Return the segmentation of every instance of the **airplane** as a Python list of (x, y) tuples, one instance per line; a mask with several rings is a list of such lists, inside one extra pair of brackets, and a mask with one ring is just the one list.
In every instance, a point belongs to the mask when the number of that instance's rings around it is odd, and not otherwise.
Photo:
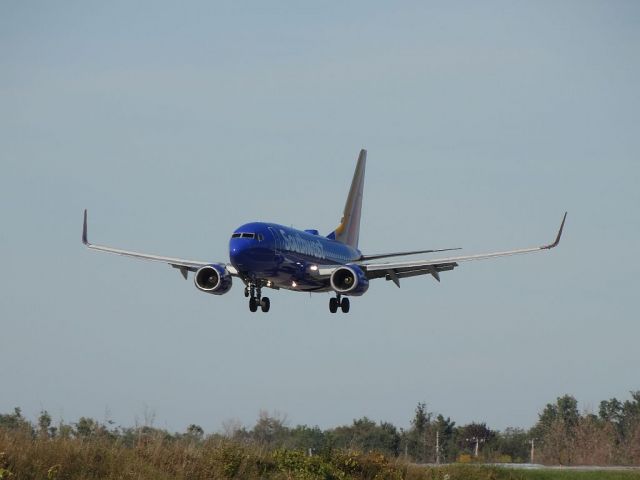
[(365, 255), (358, 248), (367, 150), (362, 149), (359, 154), (341, 220), (337, 228), (324, 237), (315, 229), (300, 230), (274, 223), (262, 222), (247, 223), (234, 230), (229, 241), (229, 263), (190, 260), (142, 253), (89, 243), (87, 231), (87, 209), (84, 210), (82, 243), (90, 249), (140, 259), (164, 263), (178, 269), (186, 281), (189, 272), (194, 272), (194, 284), (199, 291), (215, 295), (222, 295), (230, 292), (233, 276), (244, 283), (244, 295), (249, 298), (249, 308), (251, 312), (270, 310), (270, 299), (262, 295), (263, 289), (284, 289), (303, 292), (330, 292), (334, 294), (329, 301), (330, 313), (350, 311), (350, 297), (359, 297), (368, 291), (370, 280), (383, 278), (399, 287), (401, 279), (428, 274), (440, 283), (440, 273), (458, 268), (460, 262), (494, 258), (549, 250), (559, 245), (567, 215), (566, 211), (553, 243), (535, 247), (481, 254), (396, 262), (379, 260), (395, 257), (459, 250), (460, 248), (432, 249)]

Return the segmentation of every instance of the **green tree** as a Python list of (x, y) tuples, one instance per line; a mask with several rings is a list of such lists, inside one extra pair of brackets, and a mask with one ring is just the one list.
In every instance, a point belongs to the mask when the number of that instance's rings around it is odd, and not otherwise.
[(75, 425), (75, 429), (74, 434), (79, 438), (89, 438), (97, 433), (98, 429), (98, 423), (94, 419), (86, 417), (81, 417)]
[(286, 417), (276, 413), (271, 415), (264, 410), (259, 412), (259, 417), (251, 433), (252, 438), (259, 444), (267, 446), (273, 446), (282, 443), (287, 434)]
[(621, 450), (621, 455), (626, 463), (640, 464), (640, 391), (631, 391), (631, 400), (626, 400), (622, 405), (620, 422), (622, 435), (620, 448)]
[(570, 429), (578, 424), (580, 418), (580, 414), (578, 410), (578, 403), (574, 396), (567, 395), (557, 398), (557, 409), (559, 418), (562, 420), (567, 430), (570, 431)]
[(400, 435), (396, 427), (390, 423), (382, 421), (379, 425), (365, 416), (360, 419), (354, 420), (352, 425), (338, 427), (330, 432), (330, 436), (332, 445), (339, 448), (351, 449), (366, 452), (377, 451), (388, 455), (395, 456), (399, 455), (400, 443)]
[(51, 417), (47, 411), (43, 410), (40, 414), (38, 420), (39, 436), (46, 438), (52, 436), (51, 425), (52, 421)]
[(541, 457), (543, 461), (560, 464), (572, 464), (575, 457), (576, 436), (578, 424), (582, 418), (578, 410), (577, 401), (573, 396), (565, 395), (558, 397), (555, 404), (548, 404), (539, 416), (539, 420), (532, 430), (533, 435), (541, 445)]
[(428, 411), (425, 403), (421, 402), (416, 405), (413, 418), (411, 421), (411, 428), (406, 434), (406, 443), (408, 455), (417, 462), (429, 462), (434, 461), (435, 449), (435, 432), (432, 428), (432, 413)]
[(438, 433), (440, 450), (441, 457), (441, 461), (448, 462), (456, 459), (458, 451), (454, 440), (455, 430), (455, 422), (451, 421), (450, 416), (445, 419), (443, 415), (438, 414), (433, 424), (433, 429)]
[(549, 432), (557, 427), (556, 423), (559, 422), (566, 435), (571, 435), (571, 429), (577, 425), (580, 418), (577, 401), (573, 396), (566, 395), (558, 397), (555, 404), (547, 404), (543, 410), (539, 415), (538, 421), (533, 428), (533, 435), (538, 438), (542, 438), (549, 434)]
[(619, 425), (622, 420), (622, 409), (623, 405), (617, 398), (613, 398), (609, 400), (604, 400), (600, 402), (599, 411), (599, 416), (601, 420)]
[(520, 428), (513, 428), (509, 427), (502, 432), (497, 436), (496, 443), (497, 450), (500, 455), (506, 455), (510, 457), (512, 461), (517, 463), (524, 462), (528, 462), (530, 459), (530, 435), (524, 430)]
[(202, 440), (204, 436), (204, 432), (203, 428), (196, 424), (192, 424), (187, 427), (186, 434), (183, 436), (187, 439), (193, 441), (198, 442)]
[(22, 415), (21, 409), (15, 406), (13, 414), (0, 414), (0, 428), (11, 430), (19, 430), (32, 431), (31, 425)]
[(632, 400), (627, 400), (623, 403), (621, 408), (620, 419), (622, 424), (625, 429), (630, 430), (637, 424), (640, 423), (640, 391), (632, 391), (631, 394)]
[(310, 427), (303, 425), (299, 425), (294, 428), (289, 430), (285, 444), (286, 448), (303, 450), (305, 453), (310, 451), (314, 454), (323, 452), (327, 450), (328, 446), (326, 435), (318, 426)]
[(432, 415), (426, 408), (426, 403), (422, 402), (416, 406), (415, 413), (414, 417), (411, 422), (414, 430), (419, 434), (424, 433), (428, 427), (430, 423)]
[(457, 433), (458, 447), (459, 445), (460, 450), (471, 454), (475, 454), (476, 444), (478, 448), (478, 452), (483, 451), (487, 445), (491, 446), (496, 436), (496, 432), (487, 427), (486, 423), (480, 423), (472, 422), (472, 423), (459, 427)]

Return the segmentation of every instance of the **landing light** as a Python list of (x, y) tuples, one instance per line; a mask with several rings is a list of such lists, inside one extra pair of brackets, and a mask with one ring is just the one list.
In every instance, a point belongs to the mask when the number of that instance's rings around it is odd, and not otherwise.
[(318, 270), (318, 266), (316, 265), (311, 265), (310, 268), (311, 271), (316, 271)]
[(266, 285), (267, 287), (271, 287), (272, 286), (272, 282), (271, 281), (267, 281)]
[(294, 281), (292, 281), (291, 285), (294, 289), (295, 288), (297, 287), (297, 283)]

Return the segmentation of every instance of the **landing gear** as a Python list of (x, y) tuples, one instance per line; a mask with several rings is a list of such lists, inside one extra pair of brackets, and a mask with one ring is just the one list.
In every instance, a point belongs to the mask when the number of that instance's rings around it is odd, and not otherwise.
[(251, 312), (256, 312), (258, 307), (258, 302), (256, 298), (255, 297), (251, 297), (249, 301), (249, 308)]
[(338, 308), (338, 302), (337, 298), (333, 297), (331, 297), (329, 303), (329, 309), (331, 313), (336, 313)]
[(263, 297), (261, 300), (261, 306), (262, 312), (268, 312), (270, 308), (270, 301), (268, 297)]
[(341, 308), (343, 313), (348, 313), (350, 309), (350, 302), (349, 298), (346, 297), (342, 299), (341, 304)]
[(249, 297), (249, 308), (251, 312), (256, 312), (259, 308), (265, 313), (270, 310), (270, 301), (268, 297), (262, 297), (261, 293), (261, 289), (262, 285), (249, 284), (245, 287), (244, 294), (245, 292), (245, 297)]
[(335, 297), (330, 298), (329, 305), (329, 309), (331, 313), (336, 313), (339, 307), (343, 313), (348, 313), (350, 309), (350, 300), (346, 297), (342, 298), (339, 294)]

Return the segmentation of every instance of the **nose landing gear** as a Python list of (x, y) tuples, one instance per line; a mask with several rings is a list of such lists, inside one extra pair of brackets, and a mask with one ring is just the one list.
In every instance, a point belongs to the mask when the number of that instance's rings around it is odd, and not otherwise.
[(337, 294), (336, 297), (331, 298), (329, 302), (329, 309), (331, 313), (336, 313), (339, 307), (343, 313), (348, 313), (350, 309), (350, 302), (348, 297), (342, 298), (340, 294)]
[(255, 312), (258, 310), (258, 306), (265, 313), (270, 310), (270, 299), (267, 297), (262, 297), (261, 292), (261, 285), (249, 284), (245, 289), (245, 297), (250, 297), (249, 302), (249, 308), (251, 312)]

